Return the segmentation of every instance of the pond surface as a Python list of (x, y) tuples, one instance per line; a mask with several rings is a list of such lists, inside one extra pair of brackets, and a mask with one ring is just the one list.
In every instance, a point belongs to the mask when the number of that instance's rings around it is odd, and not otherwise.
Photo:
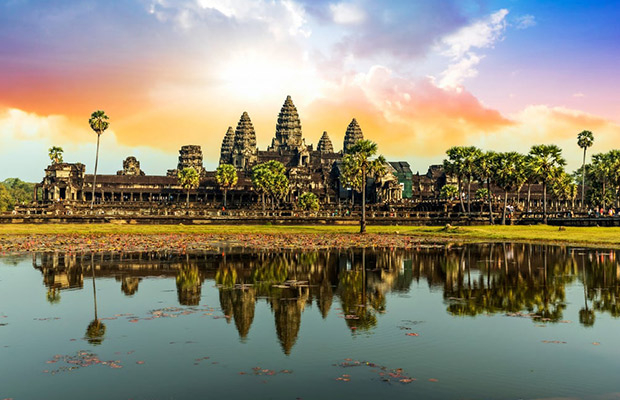
[(270, 253), (226, 248), (201, 254), (135, 253), (74, 254), (48, 253), (0, 258), (0, 399), (138, 399), (245, 398), (268, 399), (369, 398), (478, 399), (559, 398), (620, 399), (620, 253), (615, 251), (521, 244), (486, 244), (482, 245), (422, 247), (414, 250), (373, 249)]

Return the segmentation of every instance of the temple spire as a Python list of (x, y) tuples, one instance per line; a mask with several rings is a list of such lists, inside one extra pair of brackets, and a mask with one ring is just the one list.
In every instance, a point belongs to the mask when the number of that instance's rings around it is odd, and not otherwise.
[(324, 131), (323, 134), (320, 139), (317, 146), (317, 150), (322, 153), (332, 153), (334, 152), (333, 147), (333, 145), (326, 131)]
[(269, 150), (273, 151), (286, 150), (292, 150), (299, 149), (304, 145), (303, 141), (301, 124), (298, 112), (292, 100), (291, 96), (287, 96), (285, 101), (278, 116), (275, 137)]
[(348, 126), (345, 134), (343, 148), (343, 153), (347, 153), (354, 144), (358, 141), (363, 139), (363, 133), (360, 126), (354, 117), (351, 122)]
[(227, 164), (231, 163), (231, 157), (234, 145), (235, 134), (233, 128), (229, 126), (227, 131), (222, 142), (220, 160), (220, 164)]

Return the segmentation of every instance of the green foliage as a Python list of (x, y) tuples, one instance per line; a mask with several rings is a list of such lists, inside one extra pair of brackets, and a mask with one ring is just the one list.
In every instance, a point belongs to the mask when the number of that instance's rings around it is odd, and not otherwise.
[(92, 130), (100, 136), (104, 131), (108, 129), (109, 125), (109, 118), (104, 111), (98, 110), (91, 114), (91, 116), (89, 120), (89, 124)]
[(282, 199), (289, 192), (289, 181), (285, 174), (286, 169), (283, 164), (277, 161), (271, 160), (272, 161), (257, 165), (252, 170), (252, 182), (257, 192), (270, 195), (274, 201), (274, 202)]
[(233, 165), (227, 164), (223, 164), (217, 167), (216, 174), (216, 180), (219, 186), (223, 189), (229, 189), (233, 187), (237, 184), (238, 178), (237, 172)]
[(177, 172), (177, 176), (179, 183), (184, 189), (189, 190), (198, 187), (200, 177), (198, 173), (195, 168), (191, 167), (187, 167)]
[(32, 201), (34, 188), (34, 184), (22, 181), (18, 178), (8, 178), (1, 183), (0, 184), (0, 212), (10, 211), (13, 210), (16, 205), (21, 204), (26, 204)]
[(49, 157), (53, 164), (62, 163), (63, 161), (63, 154), (64, 150), (60, 147), (56, 146), (52, 146), (54, 147), (49, 148), (48, 153)]
[(476, 199), (481, 200), (487, 199), (489, 197), (489, 193), (488, 189), (484, 188), (478, 188), (475, 194)]
[(356, 190), (362, 192), (364, 183), (369, 176), (381, 177), (386, 175), (385, 163), (386, 163), (384, 156), (379, 156), (373, 159), (377, 152), (377, 144), (368, 140), (361, 140), (356, 143), (343, 158), (341, 174), (341, 179), (344, 184), (351, 187)]
[(452, 200), (458, 197), (458, 189), (456, 186), (447, 184), (448, 185), (445, 185), (441, 188), (440, 197), (442, 199), (448, 200)]
[(561, 149), (555, 145), (536, 145), (531, 148), (528, 159), (529, 167), (532, 175), (544, 183), (550, 180), (554, 175), (559, 174), (566, 163), (565, 159), (561, 156)]
[(301, 209), (307, 211), (318, 211), (320, 207), (318, 197), (314, 193), (308, 192), (301, 195), (298, 200), (298, 204)]
[(579, 147), (585, 150), (593, 145), (594, 139), (593, 133), (590, 131), (584, 130), (578, 134), (578, 142), (577, 142)]
[(96, 320), (91, 321), (88, 326), (86, 332), (86, 338), (89, 343), (93, 345), (99, 345), (103, 342), (104, 336), (106, 332), (106, 326), (98, 319), (94, 319)]
[(525, 180), (525, 168), (526, 160), (524, 156), (516, 152), (508, 152), (504, 153), (499, 153), (496, 155), (492, 171), (493, 179), (497, 186), (506, 191), (511, 191), (521, 186)]

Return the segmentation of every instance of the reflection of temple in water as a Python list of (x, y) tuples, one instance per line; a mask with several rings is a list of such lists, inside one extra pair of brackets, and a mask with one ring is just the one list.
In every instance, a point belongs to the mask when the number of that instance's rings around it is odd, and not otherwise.
[(147, 277), (167, 277), (175, 279), (178, 301), (181, 305), (192, 306), (200, 304), (204, 280), (214, 281), (218, 289), (221, 310), (229, 322), (233, 321), (241, 339), (248, 337), (254, 320), (257, 301), (265, 301), (273, 312), (276, 333), (284, 353), (289, 354), (297, 341), (301, 326), (302, 314), (315, 305), (322, 317), (327, 318), (336, 300), (342, 310), (344, 323), (355, 333), (372, 330), (378, 322), (378, 316), (388, 308), (387, 293), (408, 293), (412, 282), (424, 283), (432, 290), (442, 290), (447, 312), (459, 316), (500, 313), (525, 313), (536, 321), (561, 322), (566, 304), (566, 286), (578, 281), (584, 285), (584, 303), (578, 318), (585, 327), (595, 323), (595, 313), (607, 312), (614, 317), (620, 316), (620, 268), (614, 251), (601, 252), (565, 247), (524, 244), (498, 244), (460, 246), (423, 247), (416, 250), (326, 250), (310, 252), (283, 251), (277, 254), (239, 249), (195, 254), (153, 253), (39, 254), (33, 257), (33, 266), (42, 272), (49, 302), (60, 302), (59, 291), (84, 288), (84, 275), (90, 276), (91, 267), (95, 269), (97, 278), (115, 278), (125, 296), (133, 296)]

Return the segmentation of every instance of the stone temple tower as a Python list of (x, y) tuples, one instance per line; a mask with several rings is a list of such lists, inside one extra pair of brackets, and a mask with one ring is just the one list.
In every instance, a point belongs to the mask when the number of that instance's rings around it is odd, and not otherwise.
[(234, 131), (232, 127), (228, 127), (228, 129), (223, 140), (221, 148), (220, 160), (219, 164), (232, 164), (232, 155), (234, 144), (234, 139), (235, 135)]
[(287, 97), (278, 116), (275, 137), (272, 141), (272, 145), (268, 149), (268, 151), (281, 151), (279, 150), (289, 151), (300, 150), (306, 146), (302, 137), (302, 130), (298, 112), (290, 96)]
[(345, 134), (343, 148), (343, 153), (348, 153), (351, 147), (358, 141), (363, 139), (363, 134), (361, 129), (358, 123), (354, 117), (351, 122), (348, 126)]
[(232, 154), (232, 163), (236, 169), (243, 170), (249, 170), (253, 164), (255, 164), (257, 160), (257, 149), (256, 134), (253, 125), (247, 112), (243, 112), (235, 131)]
[(324, 131), (317, 145), (317, 151), (321, 152), (322, 153), (332, 153), (334, 152), (333, 147), (333, 145), (326, 131)]

